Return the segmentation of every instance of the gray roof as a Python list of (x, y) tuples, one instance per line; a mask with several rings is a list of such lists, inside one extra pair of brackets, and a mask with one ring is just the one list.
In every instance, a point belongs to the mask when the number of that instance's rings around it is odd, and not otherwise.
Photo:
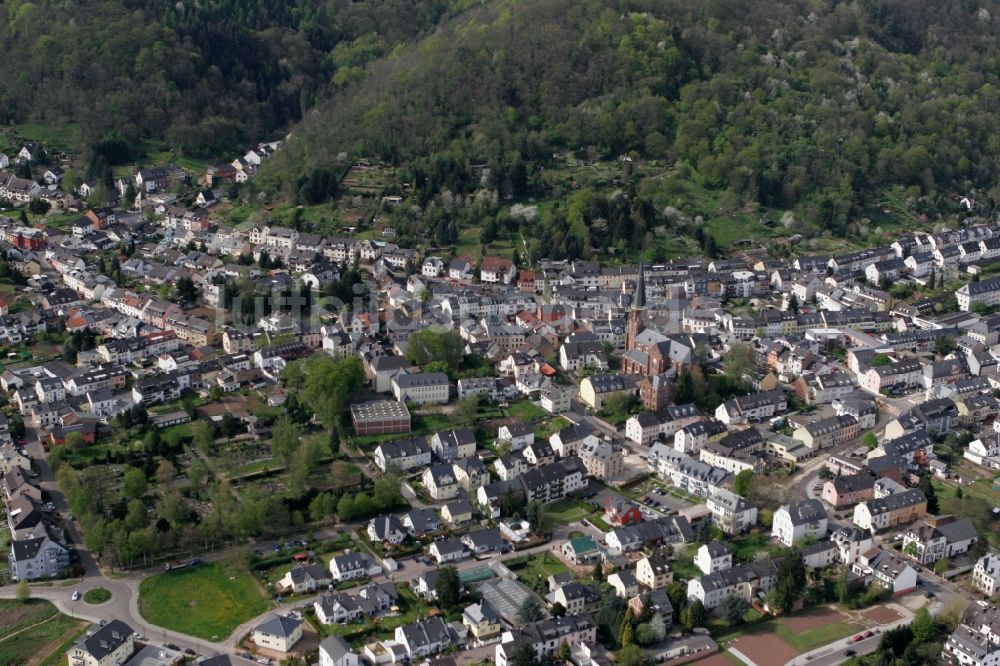
[(809, 499), (788, 505), (781, 508), (786, 508), (788, 512), (793, 525), (800, 525), (816, 521), (827, 517), (827, 513), (821, 502), (815, 499)]
[(323, 640), (320, 644), (320, 651), (326, 653), (335, 663), (341, 660), (344, 656), (352, 651), (350, 645), (341, 637), (336, 635), (332, 635)]
[(130, 636), (134, 633), (132, 627), (121, 621), (116, 619), (102, 625), (91, 633), (77, 640), (76, 647), (84, 651), (96, 660), (100, 661), (123, 645)]
[(255, 627), (255, 631), (276, 636), (290, 637), (302, 624), (302, 620), (283, 615), (271, 614), (267, 619)]

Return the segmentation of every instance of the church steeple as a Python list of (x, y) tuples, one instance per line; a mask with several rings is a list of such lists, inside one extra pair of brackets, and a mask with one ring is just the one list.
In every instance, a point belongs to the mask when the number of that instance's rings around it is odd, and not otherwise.
[(636, 337), (641, 333), (644, 328), (644, 321), (646, 299), (645, 298), (645, 288), (644, 271), (642, 263), (640, 261), (639, 269), (632, 301), (631, 311), (629, 312), (626, 330), (626, 352), (634, 349)]
[(633, 300), (633, 309), (644, 309), (646, 304), (645, 284), (644, 275), (644, 268), (642, 262), (639, 263), (638, 275), (635, 288), (635, 292)]

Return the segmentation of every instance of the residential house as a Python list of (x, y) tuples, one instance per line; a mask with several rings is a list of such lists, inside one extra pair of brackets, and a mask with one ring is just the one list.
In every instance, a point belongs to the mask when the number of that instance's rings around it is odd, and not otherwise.
[(694, 563), (703, 573), (708, 574), (732, 568), (733, 564), (733, 553), (727, 543), (719, 541), (713, 541), (699, 547), (694, 559)]
[(739, 534), (751, 528), (756, 524), (758, 511), (756, 506), (740, 496), (725, 489), (721, 489), (708, 497), (707, 506), (712, 515), (713, 522), (727, 535)]
[(910, 489), (883, 497), (877, 497), (871, 500), (859, 503), (855, 508), (853, 516), (853, 521), (856, 526), (877, 532), (901, 525), (908, 524), (926, 515), (927, 505), (927, 499), (919, 489)]
[(828, 519), (826, 511), (821, 502), (814, 499), (808, 499), (779, 507), (774, 513), (772, 521), (772, 535), (781, 543), (790, 547), (800, 540), (806, 537), (821, 538), (826, 535)]
[(972, 581), (974, 587), (988, 597), (992, 597), (998, 590), (998, 584), (1000, 584), (1000, 555), (990, 552), (979, 558), (973, 570)]
[(274, 613), (269, 615), (264, 621), (254, 627), (251, 636), (252, 641), (256, 646), (283, 653), (288, 653), (302, 637), (303, 628), (303, 621), (299, 617), (291, 615), (283, 615)]
[(667, 554), (658, 552), (641, 558), (636, 564), (635, 571), (635, 580), (649, 590), (657, 590), (666, 588), (673, 580), (673, 574)]
[(352, 650), (350, 645), (341, 636), (331, 635), (324, 639), (319, 646), (319, 666), (359, 666), (359, 656)]
[(953, 515), (943, 515), (941, 516), (927, 516), (916, 521), (903, 533), (902, 552), (923, 565), (931, 565), (938, 560), (950, 558), (967, 552), (979, 539), (978, 532), (969, 518), (956, 519)]
[(98, 625), (92, 625), (85, 634), (79, 637), (67, 653), (70, 666), (119, 666), (129, 660), (135, 652), (136, 632), (128, 625), (120, 620), (115, 619)]
[(333, 580), (338, 582), (348, 580), (362, 579), (376, 575), (382, 572), (382, 566), (365, 553), (359, 552), (349, 552), (344, 554), (333, 557), (330, 562), (329, 567)]
[(821, 495), (822, 500), (835, 509), (841, 509), (873, 498), (874, 492), (875, 477), (870, 474), (863, 472), (856, 474), (838, 476), (824, 482)]

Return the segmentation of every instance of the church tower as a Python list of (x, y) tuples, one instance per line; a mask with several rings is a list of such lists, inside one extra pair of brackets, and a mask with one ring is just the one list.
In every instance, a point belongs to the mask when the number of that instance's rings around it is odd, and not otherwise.
[(646, 299), (644, 273), (643, 265), (640, 261), (638, 274), (631, 308), (628, 318), (626, 330), (626, 352), (634, 348), (636, 338), (644, 329), (644, 322)]

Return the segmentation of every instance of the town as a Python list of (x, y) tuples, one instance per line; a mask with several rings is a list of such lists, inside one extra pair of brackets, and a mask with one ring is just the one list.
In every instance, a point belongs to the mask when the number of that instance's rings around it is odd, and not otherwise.
[[(5, 506), (3, 598), (46, 602), (66, 628), (51, 648), (71, 666), (274, 663), (356, 666), (360, 664), (540, 664), (834, 664), (889, 648), (952, 664), (983, 666), (1000, 661), (1000, 610), (992, 605), (1000, 570), (1000, 226), (971, 216), (954, 228), (907, 232), (889, 244), (828, 256), (773, 252), (758, 243), (727, 249), (725, 258), (691, 257), (659, 262), (526, 261), (517, 246), (463, 256), (430, 246), (400, 247), (388, 225), (362, 238), (352, 226), (334, 235), (269, 222), (226, 225), (216, 213), (282, 145), (273, 140), (199, 174), (169, 164), (118, 177), (103, 206), (85, 203), (102, 184), (83, 181), (63, 189), (63, 169), (42, 159), (42, 146), (29, 142), (0, 164), (35, 177), (1, 171), (0, 345), (3, 349), (0, 468)], [(406, 189), (378, 199), (372, 210), (402, 205)], [(350, 170), (358, 178), (379, 168), (362, 160)]]

